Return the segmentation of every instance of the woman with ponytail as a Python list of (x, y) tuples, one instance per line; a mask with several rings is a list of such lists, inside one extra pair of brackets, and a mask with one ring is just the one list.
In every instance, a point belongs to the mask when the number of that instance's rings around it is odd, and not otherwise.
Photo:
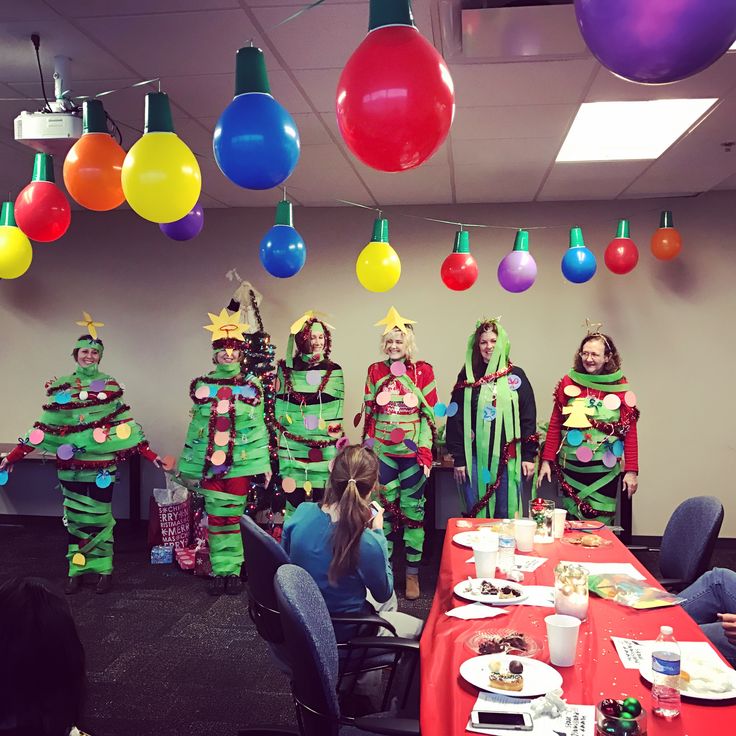
[(322, 504), (302, 504), (286, 519), (283, 530), (282, 543), (293, 563), (306, 569), (315, 580), (322, 593), (330, 614), (370, 612), (378, 602), (378, 613), (393, 624), (399, 636), (417, 638), (423, 622), (411, 616), (396, 612), (397, 603), (393, 588), (393, 574), (389, 562), (387, 545), (383, 530), (383, 510), (374, 513), (370, 496), (377, 487), (379, 466), (377, 456), (366, 448), (355, 445), (346, 448), (335, 457)]

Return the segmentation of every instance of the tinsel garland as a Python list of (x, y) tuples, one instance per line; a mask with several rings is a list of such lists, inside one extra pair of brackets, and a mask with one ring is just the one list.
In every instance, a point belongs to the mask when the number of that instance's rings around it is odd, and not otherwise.
[(507, 367), (493, 373), (486, 375), (475, 381), (458, 381), (453, 388), (453, 390), (469, 388), (476, 388), (496, 380), (499, 378), (509, 374), (513, 368), (513, 364), (509, 360)]
[(383, 493), (379, 491), (379, 498), (385, 511), (390, 512), (392, 516), (391, 520), (392, 532), (396, 532), (400, 528), (404, 527), (415, 528), (420, 528), (424, 526), (424, 520), (413, 520), (407, 517), (400, 509), (400, 503), (398, 499), (394, 502), (389, 502)]
[[(58, 426), (48, 425), (39, 421), (35, 422), (33, 426), (42, 430), (47, 433), (57, 436), (64, 436), (72, 432), (79, 432), (100, 427), (106, 427), (110, 424), (112, 420), (120, 414), (130, 410), (129, 405), (121, 404), (118, 408), (102, 419), (93, 422), (64, 426)], [(55, 409), (46, 409), (53, 411)]]
[[(117, 464), (142, 451), (150, 449), (148, 442), (142, 442), (135, 446), (115, 453), (115, 457), (110, 460), (92, 460), (86, 461), (62, 460), (56, 457), (57, 470), (103, 470)], [(75, 450), (80, 449), (75, 447)]]
[[(44, 384), (44, 387), (47, 395), (50, 396), (57, 392), (72, 388), (76, 388), (83, 391), (80, 377), (76, 377), (76, 379), (73, 383), (67, 382), (61, 384), (55, 385), (56, 378), (52, 378)], [(113, 389), (118, 389), (122, 391), (122, 388), (115, 379), (110, 376), (106, 378), (97, 380), (104, 380), (106, 387), (109, 382)]]
[(280, 433), (287, 437), (287, 439), (300, 443), (312, 448), (324, 449), (326, 447), (336, 444), (338, 438), (323, 440), (311, 439), (289, 432), (278, 420), (274, 419), (276, 427), (277, 427)]
[(575, 503), (580, 513), (586, 519), (596, 518), (600, 513), (592, 507), (590, 503), (581, 499), (575, 490), (565, 481), (562, 469), (556, 461), (552, 461), (551, 466), (556, 477), (559, 485), (565, 495)]
[[(79, 409), (89, 408), (111, 402), (120, 398), (123, 394), (122, 389), (109, 393), (105, 391), (106, 396), (102, 400), (96, 397), (77, 402), (68, 402), (64, 404), (53, 403), (41, 405), (44, 411), (53, 411)], [(58, 391), (62, 391), (65, 389), (55, 387), (54, 392)]]

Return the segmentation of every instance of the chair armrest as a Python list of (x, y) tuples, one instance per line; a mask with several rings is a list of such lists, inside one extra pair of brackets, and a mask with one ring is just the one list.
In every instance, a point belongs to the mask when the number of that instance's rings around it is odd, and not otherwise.
[(650, 548), (647, 547), (643, 545), (626, 545), (626, 547), (629, 551), (633, 552), (640, 551), (650, 551)]
[(342, 718), (339, 721), (345, 725), (350, 725), (373, 733), (382, 734), (389, 736), (420, 736), (420, 725), (418, 720), (401, 718), (387, 718), (366, 716), (352, 719)]
[(387, 629), (395, 638), (397, 635), (395, 627), (389, 622), (381, 617), (377, 614), (365, 613), (344, 613), (331, 615), (331, 619), (333, 623), (349, 623), (359, 625), (371, 625)]
[(378, 648), (389, 650), (394, 650), (419, 651), (419, 641), (410, 638), (394, 637), (390, 638), (379, 636), (373, 637), (360, 637), (349, 640), (347, 643), (350, 647), (359, 648)]

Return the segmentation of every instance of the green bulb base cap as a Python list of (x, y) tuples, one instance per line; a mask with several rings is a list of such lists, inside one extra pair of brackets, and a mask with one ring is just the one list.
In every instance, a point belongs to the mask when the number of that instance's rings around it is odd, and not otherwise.
[(674, 228), (672, 211), (662, 211), (660, 218), (660, 228)]
[(468, 231), (456, 231), (453, 249), (453, 253), (461, 253), (466, 254), (470, 253), (469, 236)]
[(162, 92), (146, 93), (145, 100), (145, 117), (144, 134), (158, 132), (174, 133), (174, 128), (169, 99), (167, 94)]
[(0, 226), (18, 227), (14, 215), (14, 203), (11, 201), (6, 201), (2, 203), (2, 208), (0, 212)]
[(83, 133), (107, 133), (107, 123), (106, 114), (102, 102), (95, 99), (83, 101)]
[(277, 225), (283, 225), (293, 227), (293, 222), (292, 203), (285, 199), (280, 201), (277, 205), (275, 223)]
[(370, 241), (375, 242), (389, 243), (389, 233), (388, 220), (383, 218), (377, 218), (374, 222), (372, 240)]
[(52, 155), (46, 153), (39, 152), (35, 153), (32, 181), (43, 181), (55, 183), (53, 159)]
[(582, 231), (580, 227), (574, 227), (570, 229), (569, 244), (569, 248), (578, 247), (586, 247), (583, 239)]
[(266, 68), (265, 57), (261, 49), (253, 46), (247, 46), (239, 49), (236, 53), (236, 73), (235, 96), (247, 93), (262, 93), (271, 94)]
[(630, 238), (630, 234), (629, 221), (625, 219), (622, 219), (618, 222), (616, 238)]
[(413, 27), (414, 23), (410, 5), (410, 0), (370, 0), (369, 31), (385, 26), (392, 25), (404, 25)]
[(520, 251), (529, 252), (529, 235), (528, 231), (524, 230), (518, 230), (515, 236), (515, 240), (513, 248), (513, 251)]

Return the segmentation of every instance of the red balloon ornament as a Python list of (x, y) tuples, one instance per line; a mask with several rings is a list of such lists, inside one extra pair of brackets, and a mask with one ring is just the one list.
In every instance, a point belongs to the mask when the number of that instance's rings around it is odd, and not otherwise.
[(651, 241), (651, 250), (654, 256), (661, 260), (671, 260), (678, 256), (682, 247), (681, 237), (679, 232), (673, 227), (673, 219), (671, 211), (662, 211), (660, 219), (660, 227), (653, 233)]
[(52, 242), (63, 236), (70, 225), (71, 213), (69, 202), (64, 194), (55, 183), (52, 155), (38, 152), (35, 156), (32, 181), (19, 194), (15, 203), (15, 215), (18, 227), (24, 232), (29, 239), (40, 242)]
[(629, 238), (629, 224), (628, 220), (622, 219), (618, 224), (616, 237), (608, 244), (604, 254), (604, 260), (608, 269), (615, 274), (622, 275), (627, 274), (635, 268), (639, 259), (639, 252), (635, 242)]
[(470, 252), (468, 231), (457, 231), (455, 237), (455, 241), (452, 253), (445, 258), (441, 268), (441, 279), (448, 288), (455, 291), (463, 291), (471, 288), (478, 278), (478, 264)]
[(393, 172), (408, 170), (417, 167), (434, 154), (444, 141), (451, 127), (455, 111), (454, 86), (448, 67), (440, 54), (419, 32), (414, 25), (408, 0), (370, 0), (369, 33), (349, 59), (340, 76), (336, 98), (336, 115), (341, 134), (351, 152), (365, 164), (380, 171)]

